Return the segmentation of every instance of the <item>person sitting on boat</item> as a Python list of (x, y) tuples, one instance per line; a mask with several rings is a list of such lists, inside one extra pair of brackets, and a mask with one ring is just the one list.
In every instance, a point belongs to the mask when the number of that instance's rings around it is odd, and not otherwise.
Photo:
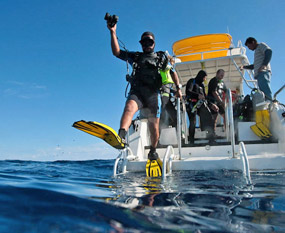
[(225, 100), (223, 100), (223, 94), (225, 94), (227, 89), (225, 83), (224, 85), (223, 79), (225, 72), (223, 69), (219, 69), (216, 73), (216, 77), (212, 78), (209, 83), (208, 88), (208, 93), (207, 98), (210, 103), (214, 104), (218, 107), (218, 111), (215, 110), (217, 109), (211, 109), (212, 115), (213, 113), (214, 125), (214, 131), (216, 131), (216, 128), (218, 113), (222, 116), (224, 120), (224, 125), (225, 123)]
[[(150, 135), (151, 147), (148, 156), (148, 160), (156, 160), (158, 157), (156, 150), (159, 138), (159, 124), (161, 104), (160, 89), (162, 84), (159, 70), (166, 68), (168, 61), (164, 52), (154, 52), (155, 42), (155, 38), (153, 32), (144, 32), (141, 37), (140, 43), (142, 47), (143, 52), (132, 52), (120, 50), (120, 49), (116, 33), (117, 24), (111, 25), (107, 23), (107, 26), (111, 34), (111, 46), (113, 55), (132, 64), (133, 70), (130, 82), (131, 83), (131, 87), (120, 123), (119, 136), (125, 141), (126, 134), (131, 124), (134, 114), (139, 110), (143, 108), (147, 108), (149, 113), (147, 113)], [(177, 75), (174, 71), (174, 82), (177, 87), (176, 95), (181, 98), (182, 94), (179, 85), (179, 80)]]
[(213, 122), (212, 115), (208, 106), (206, 98), (205, 87), (203, 83), (206, 80), (207, 74), (204, 70), (200, 70), (195, 78), (189, 79), (186, 85), (186, 95), (187, 105), (186, 109), (189, 119), (190, 123), (189, 130), (189, 138), (190, 144), (194, 144), (195, 131), (196, 125), (196, 119), (197, 113), (200, 117), (200, 125), (202, 131), (207, 131), (207, 137), (210, 143), (214, 141), (213, 134)]
[(241, 70), (246, 69), (254, 70), (254, 77), (257, 81), (259, 89), (265, 94), (266, 99), (271, 100), (272, 100), (272, 91), (270, 86), (271, 74), (271, 69), (270, 62), (272, 55), (272, 51), (270, 47), (266, 44), (262, 42), (258, 43), (256, 39), (252, 37), (248, 37), (245, 43), (245, 44), (250, 50), (254, 51), (254, 64), (243, 66), (240, 67)]
[(172, 56), (168, 55), (169, 61), (171, 62), (167, 66), (165, 70), (161, 70), (160, 72), (162, 79), (161, 97), (162, 105), (161, 109), (160, 126), (160, 130), (164, 128), (168, 128), (169, 126), (176, 127), (177, 123), (177, 113), (173, 101), (175, 101), (173, 94), (175, 87), (175, 85), (173, 81), (175, 79), (174, 75), (176, 74), (173, 69), (174, 59)]

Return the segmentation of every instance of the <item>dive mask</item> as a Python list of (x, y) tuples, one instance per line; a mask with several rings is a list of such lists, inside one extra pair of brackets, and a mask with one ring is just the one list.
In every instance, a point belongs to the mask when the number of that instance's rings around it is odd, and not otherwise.
[(154, 44), (154, 40), (150, 39), (152, 38), (147, 37), (143, 38), (143, 39), (139, 41), (143, 47), (148, 47), (153, 45)]

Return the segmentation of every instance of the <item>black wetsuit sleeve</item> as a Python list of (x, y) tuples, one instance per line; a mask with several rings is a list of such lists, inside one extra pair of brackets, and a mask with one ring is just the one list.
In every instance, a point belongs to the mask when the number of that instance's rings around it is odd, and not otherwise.
[(267, 49), (264, 54), (265, 54), (264, 60), (263, 61), (263, 65), (267, 66), (269, 63), (271, 59), (272, 55), (272, 50), (271, 49)]
[(135, 52), (132, 52), (121, 50), (120, 51), (119, 57), (118, 55), (117, 57), (122, 60), (127, 61), (131, 64), (133, 63), (135, 55)]
[(208, 88), (208, 96), (213, 97), (213, 94), (212, 94), (215, 90), (216, 92), (217, 87), (217, 83), (215, 78), (212, 78), (209, 83)]
[(193, 91), (194, 87), (193, 80), (191, 79), (187, 82), (186, 89), (186, 95), (187, 99), (191, 98), (192, 99), (198, 99), (199, 94)]

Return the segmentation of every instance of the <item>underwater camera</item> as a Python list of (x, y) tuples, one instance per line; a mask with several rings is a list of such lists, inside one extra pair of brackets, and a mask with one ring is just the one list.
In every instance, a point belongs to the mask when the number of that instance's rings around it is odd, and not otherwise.
[(104, 18), (107, 22), (110, 27), (114, 27), (118, 21), (119, 17), (116, 15), (111, 15), (108, 13), (107, 12)]

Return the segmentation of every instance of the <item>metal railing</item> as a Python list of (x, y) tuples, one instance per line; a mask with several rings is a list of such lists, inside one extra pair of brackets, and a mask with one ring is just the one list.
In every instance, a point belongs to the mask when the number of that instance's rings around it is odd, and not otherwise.
[(227, 140), (231, 142), (231, 147), (232, 157), (235, 158), (236, 158), (235, 151), (235, 133), (234, 124), (233, 111), (232, 96), (231, 91), (228, 87), (226, 95), (227, 97), (227, 101), (226, 114), (227, 112), (226, 120), (226, 124)]
[[(238, 66), (235, 60), (234, 61), (234, 56), (232, 55), (232, 51), (230, 48), (229, 52), (230, 50), (230, 56), (231, 60), (236, 68), (236, 69), (240, 74), (244, 81), (248, 87), (249, 89), (258, 88), (257, 83), (257, 79), (256, 81), (253, 77), (253, 72), (250, 70), (246, 70), (248, 74), (248, 75), (250, 78), (250, 80), (247, 80), (244, 76), (242, 72)], [(253, 83), (253, 87), (249, 85), (249, 83)], [(247, 58), (246, 56), (246, 62), (249, 63), (248, 59)], [(244, 53), (245, 55), (245, 50)], [(244, 63), (243, 65), (245, 65)]]
[(179, 156), (179, 160), (181, 160), (181, 146), (182, 148), (181, 135), (182, 131), (181, 130), (181, 118), (180, 103), (180, 98), (177, 98), (177, 138), (178, 144)]
[[(204, 60), (207, 55), (210, 54), (217, 54), (223, 52), (228, 52), (230, 50), (235, 49), (239, 49), (241, 51), (241, 55), (244, 55), (245, 53), (244, 47), (240, 46), (242, 47), (235, 47), (225, 48), (213, 50), (198, 52), (192, 53), (190, 52), (186, 54), (182, 54), (174, 56), (177, 58), (186, 57), (194, 57), (195, 59), (195, 61), (200, 60)], [(224, 57), (224, 53), (223, 56), (217, 56), (213, 58), (215, 59), (219, 57)], [(200, 56), (199, 59), (197, 59), (197, 56)]]
[(274, 95), (273, 99), (276, 100), (277, 95), (282, 91), (283, 91), (284, 88), (285, 90), (285, 83)]
[[(129, 160), (133, 160), (137, 158), (137, 156), (133, 155), (133, 154), (132, 150), (128, 147), (124, 148), (126, 149), (121, 150), (120, 154), (118, 156), (115, 161), (113, 169), (113, 176), (116, 177), (118, 175), (126, 173), (127, 172), (126, 168), (128, 159)], [(122, 161), (122, 165), (121, 169), (122, 171), (121, 173), (117, 173), (118, 169), (119, 162), (120, 160), (124, 160)]]
[[(172, 146), (170, 144), (167, 148), (166, 152), (163, 159), (163, 164), (162, 175), (162, 179), (166, 179), (165, 178), (167, 175), (172, 173), (172, 161), (174, 157), (174, 150)], [(168, 173), (167, 171), (168, 169)]]
[(245, 148), (245, 146), (243, 142), (240, 142), (239, 144), (239, 148), (240, 158), (242, 162), (242, 164), (243, 176), (245, 177), (247, 184), (248, 185), (252, 184), (250, 172), (250, 168), (248, 158), (247, 152)]

